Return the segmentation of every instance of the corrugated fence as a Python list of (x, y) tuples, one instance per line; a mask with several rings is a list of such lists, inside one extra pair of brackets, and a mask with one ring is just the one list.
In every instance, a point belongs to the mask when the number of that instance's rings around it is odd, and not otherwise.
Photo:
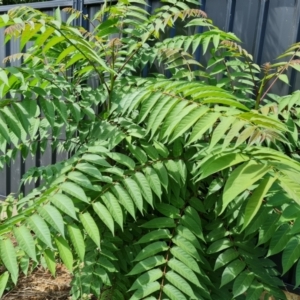
[[(214, 22), (217, 26), (226, 31), (234, 32), (243, 42), (243, 46), (249, 53), (253, 54), (255, 61), (260, 65), (266, 62), (271, 61), (286, 49), (290, 45), (300, 40), (300, 0), (201, 0), (201, 7)], [(14, 162), (4, 170), (0, 172), (0, 197), (17, 192), (22, 175), (32, 166), (41, 166), (56, 162), (67, 156), (64, 154), (52, 153), (50, 145), (42, 156), (39, 151), (35, 157), (28, 157), (24, 162), (19, 155)], [(76, 9), (92, 16), (97, 12), (101, 5), (102, 0), (98, 1), (92, 0), (60, 0), (54, 1), (41, 2), (26, 4), (34, 8), (39, 9), (48, 14), (52, 15), (57, 7), (72, 7)], [(5, 57), (19, 52), (19, 46), (18, 41), (12, 41), (4, 46), (4, 30), (0, 28), (0, 67)], [(275, 88), (282, 94), (300, 88), (300, 75), (293, 71), (290, 74), (291, 86), (280, 84)], [(178, 30), (174, 29), (169, 31), (171, 37), (177, 34), (188, 34), (187, 31)], [(15, 6), (0, 6), (0, 14), (3, 14)], [(78, 19), (78, 24), (88, 28), (89, 24), (82, 19)], [(150, 1), (152, 9), (159, 5), (159, 1)], [(27, 192), (33, 188), (33, 184), (26, 187), (23, 192)], [(198, 59), (202, 59), (200, 50), (196, 55)], [(66, 19), (67, 15), (62, 16)], [(16, 61), (14, 65), (19, 64)]]

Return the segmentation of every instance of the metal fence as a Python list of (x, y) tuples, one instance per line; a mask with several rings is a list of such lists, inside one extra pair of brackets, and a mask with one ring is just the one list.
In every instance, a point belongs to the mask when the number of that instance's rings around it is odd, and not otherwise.
[[(218, 27), (226, 31), (234, 32), (243, 42), (243, 46), (249, 53), (253, 54), (255, 61), (260, 65), (266, 62), (271, 61), (284, 51), (288, 46), (297, 41), (300, 41), (300, 0), (201, 0), (201, 9), (205, 11)], [(66, 157), (66, 154), (52, 153), (50, 144), (43, 155), (38, 151), (36, 157), (28, 157), (24, 162), (19, 155), (13, 163), (4, 170), (0, 172), (0, 196), (4, 197), (11, 193), (15, 193), (18, 189), (20, 180), (23, 174), (30, 168), (34, 166), (43, 166), (60, 160)], [(57, 0), (51, 1), (25, 4), (51, 15), (57, 7), (72, 7), (92, 17), (99, 9), (103, 0)], [(19, 52), (19, 45), (18, 41), (12, 41), (4, 45), (4, 29), (0, 29), (0, 67), (5, 57)], [(300, 75), (292, 70), (290, 77), (291, 86), (284, 85), (283, 83), (276, 86), (277, 92), (284, 94), (293, 90), (300, 88)], [(167, 33), (171, 37), (177, 34), (189, 34), (189, 32), (181, 28), (174, 28)], [(150, 12), (159, 5), (161, 1), (155, 0), (147, 0), (151, 3)], [(6, 13), (10, 9), (14, 7), (14, 4), (9, 6), (0, 6), (0, 14)], [(80, 25), (88, 28), (89, 24), (81, 18), (76, 21)], [(32, 189), (35, 185), (31, 184), (22, 191), (25, 193)], [(200, 61), (201, 59), (201, 51), (195, 54)], [(11, 64), (17, 65), (18, 61)], [(63, 18), (67, 19), (66, 13)]]

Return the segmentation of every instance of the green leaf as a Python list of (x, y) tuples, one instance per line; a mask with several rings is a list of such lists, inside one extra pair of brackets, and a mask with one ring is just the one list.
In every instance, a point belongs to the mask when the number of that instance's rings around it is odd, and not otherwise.
[(168, 250), (168, 245), (166, 244), (167, 243), (162, 241), (158, 241), (148, 245), (140, 251), (134, 260), (135, 261), (139, 261), (144, 260), (144, 259), (154, 255)]
[(111, 166), (106, 160), (106, 159), (96, 154), (85, 154), (82, 156), (82, 160), (86, 160), (85, 161), (105, 167), (111, 167)]
[(55, 11), (55, 19), (60, 22), (62, 21), (61, 18), (61, 12), (59, 6)]
[(18, 278), (19, 274), (19, 270), (17, 260), (16, 253), (13, 245), (10, 239), (0, 240), (0, 257), (4, 265), (7, 269), (11, 275), (11, 279), (16, 286)]
[(192, 257), (185, 251), (177, 246), (173, 247), (172, 247), (170, 251), (174, 257), (181, 261), (183, 263), (189, 268), (193, 271), (199, 274), (201, 274), (197, 261)]
[(137, 278), (134, 282), (129, 290), (130, 291), (135, 290), (140, 288), (146, 284), (153, 282), (159, 279), (163, 276), (163, 273), (161, 269), (153, 269), (146, 272)]
[(209, 254), (215, 253), (221, 251), (230, 247), (234, 245), (232, 243), (229, 239), (225, 238), (223, 239), (221, 239), (214, 242), (208, 247), (207, 252)]
[(225, 285), (234, 279), (245, 269), (246, 265), (244, 262), (238, 259), (232, 261), (224, 270), (222, 274), (221, 283), (221, 287)]
[(219, 255), (215, 263), (214, 270), (220, 269), (219, 268), (224, 266), (230, 262), (238, 257), (239, 255), (238, 251), (232, 248), (228, 249)]
[(72, 272), (73, 270), (73, 255), (67, 241), (62, 237), (61, 236), (59, 237), (55, 237), (55, 242), (58, 249), (59, 254), (63, 262), (69, 271)]
[(1, 298), (5, 290), (9, 277), (9, 273), (6, 271), (2, 274), (1, 273), (0, 280), (0, 298)]
[(157, 174), (159, 178), (161, 185), (165, 188), (166, 192), (168, 190), (169, 182), (168, 173), (163, 163), (162, 162), (158, 162), (154, 164), (153, 163), (153, 167)]
[(279, 79), (285, 83), (289, 85), (289, 79), (287, 75), (285, 74), (281, 74), (278, 76), (278, 80)]
[[(28, 256), (25, 256), (21, 257), (19, 264), (20, 266), (20, 268), (25, 276), (29, 275), (28, 274), (28, 271), (30, 262), (30, 258)], [(43, 261), (41, 261), (42, 266), (43, 265)]]
[(160, 255), (152, 257), (151, 257), (137, 263), (128, 275), (134, 275), (139, 274), (148, 270), (156, 267), (165, 263), (166, 263), (166, 261), (164, 257)]
[(136, 172), (134, 176), (134, 178), (138, 184), (141, 190), (141, 192), (146, 201), (153, 207), (153, 197), (151, 189), (145, 176), (140, 172)]
[(202, 288), (202, 286), (199, 281), (197, 277), (194, 272), (183, 263), (180, 261), (173, 258), (168, 261), (168, 265), (171, 269), (179, 274), (183, 277), (197, 286), (201, 288)]
[(289, 234), (290, 230), (290, 226), (286, 224), (282, 224), (276, 231), (272, 236), (270, 243), (269, 250), (267, 256), (274, 255), (282, 251), (286, 246), (291, 237)]
[(53, 247), (51, 241), (51, 236), (50, 231), (46, 223), (39, 215), (35, 214), (33, 215), (27, 219), (27, 222), (31, 230), (33, 230), (37, 237), (49, 247), (52, 249)]
[(161, 198), (162, 191), (161, 188), (160, 180), (157, 174), (154, 169), (150, 167), (146, 167), (145, 169), (144, 167), (144, 172), (151, 188), (156, 195), (160, 198)]
[(261, 245), (267, 242), (273, 235), (277, 227), (279, 226), (278, 221), (280, 217), (280, 215), (276, 214), (271, 214), (267, 215), (259, 229), (259, 237), (257, 246)]
[(160, 131), (160, 139), (169, 138), (170, 135), (176, 126), (182, 119), (186, 115), (191, 111), (196, 108), (197, 108), (197, 103), (193, 103), (189, 106), (187, 101), (180, 101), (171, 111), (167, 116), (164, 121)]
[(180, 222), (183, 226), (187, 228), (195, 235), (199, 238), (203, 240), (204, 240), (203, 234), (202, 231), (201, 225), (198, 224), (189, 214), (185, 213), (182, 217), (180, 221)]
[(167, 170), (170, 177), (174, 179), (174, 180), (177, 184), (181, 185), (181, 178), (180, 173), (178, 167), (178, 166), (175, 161), (171, 160), (168, 160), (165, 164)]
[(117, 270), (115, 266), (105, 257), (104, 256), (100, 256), (97, 261), (97, 265), (98, 264), (103, 267), (111, 273), (116, 272), (117, 272)]
[[(11, 110), (8, 109), (8, 107), (4, 107), (1, 111), (4, 115), (4, 117), (7, 125), (8, 123), (11, 130), (16, 136), (19, 139), (23, 141), (24, 141), (22, 132), (23, 130), (19, 121), (11, 111)], [(26, 136), (26, 133), (25, 134)]]
[(190, 144), (200, 139), (205, 132), (210, 128), (211, 128), (220, 116), (220, 113), (212, 112), (206, 114), (194, 125), (193, 130), (188, 141), (188, 144)]
[(156, 218), (149, 221), (140, 226), (140, 227), (147, 228), (173, 228), (175, 227), (175, 223), (173, 219), (164, 217), (158, 217), (160, 218)]
[(236, 297), (240, 295), (245, 293), (247, 291), (255, 277), (253, 273), (248, 272), (250, 271), (245, 271), (238, 275), (238, 276), (235, 280), (233, 286), (233, 296)]
[(167, 104), (162, 107), (162, 108), (158, 113), (156, 117), (155, 119), (154, 117), (154, 124), (151, 124), (149, 121), (149, 128), (151, 131), (151, 139), (157, 131), (157, 129), (161, 126), (163, 121), (166, 117), (168, 114), (180, 100), (175, 98), (176, 99), (170, 99)]
[(9, 130), (7, 126), (6, 122), (3, 121), (0, 115), (0, 135), (4, 137), (7, 142), (10, 142), (11, 138), (10, 137)]
[(251, 136), (252, 136), (256, 129), (254, 126), (250, 126), (250, 127), (245, 128), (239, 135), (237, 140), (236, 143), (235, 147), (237, 147), (242, 144)]
[(0, 68), (0, 80), (5, 84), (8, 86), (9, 86), (8, 78), (7, 74), (4, 69)]
[(68, 224), (67, 227), (70, 238), (75, 249), (75, 250), (79, 257), (82, 262), (84, 261), (85, 251), (85, 245), (83, 237), (81, 231), (77, 225), (73, 223), (72, 224)]
[(91, 182), (90, 181), (87, 176), (86, 176), (80, 172), (76, 171), (72, 171), (68, 173), (68, 179), (76, 183), (85, 188), (92, 190), (99, 191), (99, 187), (93, 186)]
[(59, 55), (56, 61), (56, 64), (58, 64), (65, 58), (66, 58), (67, 55), (71, 53), (72, 57), (73, 56), (75, 51), (76, 51), (76, 47), (74, 46), (70, 46), (66, 48), (59, 54)]
[(96, 202), (92, 204), (93, 206), (94, 211), (95, 211), (101, 220), (108, 228), (112, 233), (114, 236), (114, 223), (113, 219), (111, 215), (105, 206), (99, 202)]
[(298, 260), (295, 272), (296, 276), (295, 288), (299, 286), (300, 284), (300, 260)]
[(132, 179), (128, 177), (123, 181), (127, 190), (134, 202), (136, 206), (139, 210), (142, 214), (143, 212), (143, 200), (141, 192), (139, 187), (137, 183)]
[(64, 222), (62, 217), (59, 211), (53, 206), (49, 204), (46, 205), (38, 208), (38, 212), (41, 217), (45, 220), (56, 230), (64, 237)]
[(135, 168), (135, 163), (131, 158), (126, 155), (120, 153), (114, 152), (110, 152), (112, 153), (107, 153), (107, 156), (114, 160), (118, 163), (127, 166), (129, 169), (134, 170)]
[(131, 144), (132, 143), (128, 142), (128, 146), (129, 150), (141, 164), (145, 164), (148, 160), (146, 153), (139, 147)]
[(172, 271), (168, 271), (165, 276), (169, 283), (170, 283), (184, 293), (193, 299), (197, 299), (197, 298), (192, 289), (189, 283), (184, 279), (176, 273)]
[(187, 298), (176, 288), (173, 285), (167, 284), (163, 286), (163, 292), (172, 300), (187, 300)]
[(171, 234), (170, 234), (169, 230), (165, 229), (159, 229), (150, 232), (142, 236), (136, 244), (148, 243), (156, 240), (163, 239), (169, 239), (171, 238)]
[(47, 53), (50, 48), (61, 42), (65, 40), (65, 37), (61, 36), (55, 36), (53, 37), (52, 37), (48, 43), (44, 44), (44, 46), (43, 50), (45, 54)]
[(178, 124), (175, 129), (169, 141), (169, 143), (173, 142), (176, 139), (180, 136), (181, 136), (189, 129), (193, 126), (193, 124), (197, 122), (197, 120), (201, 118), (209, 109), (208, 107), (202, 106), (196, 108), (183, 118)]
[(71, 182), (65, 182), (60, 185), (61, 190), (62, 190), (72, 196), (86, 203), (90, 203), (89, 202), (83, 189), (77, 185)]
[(178, 247), (182, 249), (190, 255), (196, 259), (200, 261), (201, 261), (201, 257), (200, 259), (198, 252), (194, 246), (193, 244), (183, 237), (179, 235), (177, 235), (172, 239), (173, 243), (177, 245)]
[(44, 252), (44, 257), (48, 268), (52, 275), (55, 277), (56, 271), (56, 262), (54, 254), (50, 249), (46, 249)]
[(134, 219), (136, 218), (135, 215), (135, 208), (132, 200), (128, 192), (118, 183), (112, 187), (112, 191), (115, 195), (119, 201), (124, 207), (131, 215)]
[(100, 248), (100, 233), (97, 225), (93, 218), (88, 211), (79, 215), (80, 221), (82, 222), (83, 226), (87, 233), (93, 241), (94, 241), (98, 248)]
[(296, 236), (291, 239), (286, 246), (283, 252), (282, 259), (283, 274), (285, 274), (295, 263), (299, 258), (300, 256), (300, 237), (298, 236)]
[(264, 178), (263, 178), (260, 183), (258, 187), (256, 188), (247, 202), (247, 204), (245, 210), (245, 214), (243, 226), (242, 231), (245, 229), (255, 216), (257, 213), (261, 205), (264, 198), (276, 179), (275, 177), (268, 176)]
[(176, 219), (176, 218), (180, 218), (180, 210), (172, 205), (165, 203), (157, 203), (155, 207), (161, 214), (169, 218)]
[(21, 104), (17, 103), (12, 103), (12, 107), (14, 108), (14, 111), (20, 122), (27, 134), (28, 133), (29, 133), (30, 124), (28, 118), (29, 120), (29, 117), (27, 111)]
[(51, 126), (54, 127), (55, 114), (54, 107), (53, 103), (43, 97), (41, 97), (40, 102), (41, 107), (43, 112), (46, 117), (46, 118)]
[(57, 193), (50, 197), (50, 201), (58, 208), (63, 212), (71, 217), (76, 220), (77, 220), (77, 218), (74, 205), (72, 200), (67, 196), (63, 194), (59, 193)]
[(162, 111), (167, 107), (169, 107), (173, 104), (173, 100), (172, 97), (166, 94), (161, 98), (159, 102), (156, 103), (155, 108), (154, 106), (150, 112), (150, 115), (147, 121), (147, 133), (149, 133), (154, 127), (154, 129), (160, 126), (159, 121), (160, 123), (161, 119), (159, 116)]
[(256, 281), (251, 285), (247, 291), (246, 298), (246, 300), (256, 300), (260, 298), (264, 290), (264, 286)]
[(200, 179), (203, 179), (222, 170), (230, 167), (245, 161), (249, 160), (249, 157), (240, 153), (231, 153), (223, 155), (220, 156), (219, 154), (215, 155), (212, 157), (201, 166), (202, 172)]
[(168, 157), (170, 153), (168, 149), (163, 143), (156, 141), (154, 141), (154, 146), (156, 149), (159, 155), (164, 158), (168, 158)]
[(154, 106), (161, 97), (162, 96), (161, 93), (155, 92), (157, 93), (154, 93), (150, 94), (150, 97), (148, 97), (143, 101), (141, 109), (139, 114), (139, 118), (138, 123), (140, 123), (146, 118), (149, 113), (153, 108)]
[(117, 222), (123, 231), (123, 213), (118, 201), (112, 193), (108, 192), (104, 193), (101, 198), (102, 199), (111, 215), (116, 222), (116, 224)]
[[(197, 237), (193, 234), (191, 230), (184, 226), (180, 225), (176, 228), (177, 233), (193, 244), (193, 246), (200, 250), (201, 252), (203, 251), (203, 247), (201, 246)], [(202, 236), (201, 237), (202, 239)]]
[(243, 192), (260, 179), (270, 170), (270, 166), (263, 164), (256, 163), (256, 162), (251, 160), (246, 162), (234, 170), (229, 177), (225, 185), (223, 195), (223, 205), (222, 210), (220, 214), (224, 211), (230, 202), (235, 199), (236, 196)]
[(210, 103), (217, 104), (221, 104), (226, 105), (232, 107), (236, 107), (242, 110), (249, 111), (249, 110), (246, 106), (239, 102), (235, 100), (227, 98), (222, 98), (222, 94), (220, 94), (220, 97), (215, 97), (217, 96), (211, 97), (207, 97), (205, 100), (201, 101), (203, 104)]
[(36, 257), (35, 242), (29, 230), (23, 225), (19, 227), (14, 227), (13, 230), (14, 234), (19, 245), (25, 252), (27, 255), (35, 261), (37, 261)]
[(224, 138), (225, 133), (230, 127), (235, 119), (234, 117), (224, 117), (215, 129), (212, 135), (209, 147), (209, 149), (212, 149), (220, 140)]
[(151, 282), (144, 285), (142, 287), (135, 291), (135, 292), (130, 299), (131, 300), (136, 300), (145, 299), (143, 298), (155, 292), (156, 291), (160, 290), (160, 285), (159, 283), (155, 281), (156, 282)]

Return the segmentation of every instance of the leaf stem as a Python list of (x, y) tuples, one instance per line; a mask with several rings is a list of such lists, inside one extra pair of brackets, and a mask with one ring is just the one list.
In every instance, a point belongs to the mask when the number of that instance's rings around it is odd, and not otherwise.
[(277, 75), (276, 77), (264, 93), (260, 99), (259, 100), (259, 96), (256, 101), (256, 105), (255, 108), (258, 109), (260, 102), (264, 99), (267, 94), (277, 81), (281, 74), (287, 69), (291, 62), (293, 60), (297, 53), (300, 49), (300, 47), (298, 47), (294, 52), (294, 53), (288, 62)]

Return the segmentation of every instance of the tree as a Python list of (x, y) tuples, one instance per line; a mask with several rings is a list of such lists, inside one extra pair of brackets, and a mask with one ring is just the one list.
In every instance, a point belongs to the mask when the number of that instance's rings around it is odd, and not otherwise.
[[(20, 271), (26, 274), (41, 263), (55, 275), (55, 262), (60, 259), (74, 275), (72, 293), (74, 300), (91, 294), (103, 299), (257, 299), (263, 291), (280, 299), (285, 298), (275, 265), (268, 257), (282, 252), (283, 273), (287, 272), (300, 258), (299, 219), (300, 190), (299, 185), (298, 125), (299, 91), (281, 98), (268, 92), (278, 80), (288, 81), (285, 73), (289, 67), (298, 69), (299, 44), (291, 46), (283, 56), (289, 57), (289, 61), (265, 65), (260, 79), (261, 68), (253, 62), (251, 55), (242, 49), (236, 36), (222, 31), (212, 24), (203, 11), (189, 7), (188, 3), (168, 1), (152, 15), (146, 13), (143, 0), (125, 1), (112, 5), (105, 3), (92, 21), (85, 16), (93, 29), (91, 33), (70, 23), (81, 15), (79, 11), (64, 9), (71, 14), (66, 23), (61, 21), (59, 9), (53, 18), (31, 8), (17, 8), (0, 17), (0, 27), (6, 27), (6, 41), (19, 38), (21, 51), (28, 42), (33, 46), (28, 51), (8, 57), (7, 62), (22, 58), (22, 67), (7, 67), (0, 70), (1, 93), (0, 126), (1, 166), (8, 164), (19, 151), (24, 158), (42, 148), (51, 140), (53, 149), (69, 151), (70, 158), (57, 164), (32, 169), (24, 176), (22, 184), (39, 179), (43, 182), (29, 194), (16, 200), (17, 215), (11, 216), (11, 201), (2, 204), (9, 217), (0, 224), (0, 258), (6, 270), (0, 277), (1, 294), (9, 282), (16, 284)], [(159, 35), (179, 21), (189, 28), (203, 27), (205, 32), (161, 40)], [(209, 57), (204, 67), (194, 59), (193, 54), (199, 46)], [(170, 74), (152, 73), (147, 77), (141, 76), (145, 67), (154, 69), (162, 65)], [(90, 78), (100, 83), (97, 87), (90, 87)]]

